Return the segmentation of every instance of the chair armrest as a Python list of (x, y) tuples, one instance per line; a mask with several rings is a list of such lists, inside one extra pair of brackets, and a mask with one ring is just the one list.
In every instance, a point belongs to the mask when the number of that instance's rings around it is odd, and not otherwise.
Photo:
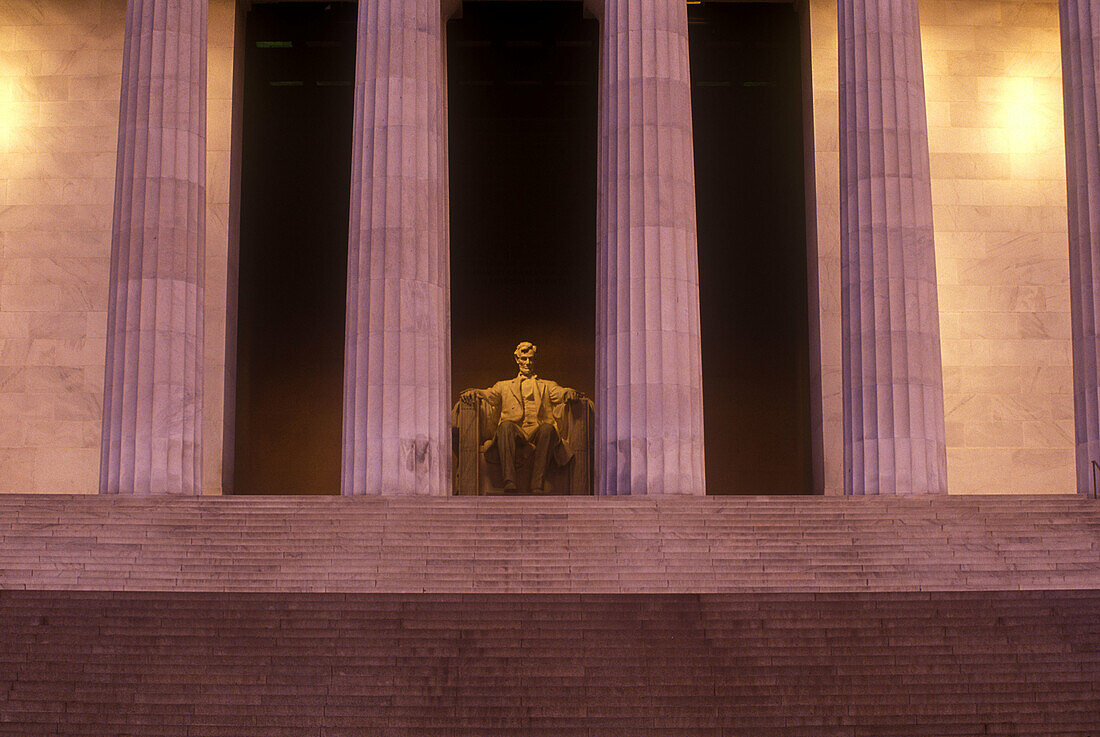
[(480, 400), (476, 398), (472, 401), (459, 400), (452, 409), (452, 421), (457, 433), (456, 452), (457, 460), (455, 493), (462, 495), (476, 494), (478, 487), (477, 464), (480, 450), (479, 431)]
[(577, 397), (566, 402), (563, 410), (561, 427), (558, 432), (571, 451), (575, 452), (585, 449), (593, 433), (592, 425), (594, 416), (594, 403), (588, 397)]

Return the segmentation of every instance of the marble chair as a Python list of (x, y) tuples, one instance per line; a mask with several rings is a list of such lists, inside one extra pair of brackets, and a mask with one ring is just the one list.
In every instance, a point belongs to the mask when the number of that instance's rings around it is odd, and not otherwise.
[[(490, 462), (485, 453), (495, 434), (501, 409), (478, 397), (469, 402), (457, 401), (452, 410), (454, 461), (454, 489), (456, 495), (530, 494), (532, 448), (526, 445), (517, 455), (517, 492), (505, 492), (499, 463)], [(573, 458), (563, 466), (552, 465), (545, 478), (544, 495), (589, 495), (593, 494), (592, 449), (594, 406), (589, 398), (578, 398), (563, 403), (555, 412), (554, 421), (561, 439), (573, 453)]]

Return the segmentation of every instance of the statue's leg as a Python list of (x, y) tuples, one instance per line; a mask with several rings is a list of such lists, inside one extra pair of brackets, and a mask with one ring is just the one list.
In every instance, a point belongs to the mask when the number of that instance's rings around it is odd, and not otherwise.
[(547, 423), (541, 423), (533, 434), (531, 441), (535, 447), (531, 479), (531, 490), (535, 493), (541, 492), (544, 484), (544, 476), (548, 469), (550, 454), (560, 441), (559, 435), (554, 425)]
[(522, 433), (518, 425), (511, 421), (502, 421), (498, 426), (496, 436), (496, 444), (499, 456), (502, 475), (505, 489), (513, 491), (516, 487), (516, 449), (518, 440), (523, 437)]

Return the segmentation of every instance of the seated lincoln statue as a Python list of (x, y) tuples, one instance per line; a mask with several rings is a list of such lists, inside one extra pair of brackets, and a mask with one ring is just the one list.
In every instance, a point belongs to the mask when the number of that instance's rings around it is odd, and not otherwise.
[(527, 445), (533, 452), (530, 480), (531, 493), (541, 493), (551, 462), (563, 467), (572, 458), (573, 452), (562, 440), (555, 419), (562, 405), (581, 396), (578, 392), (537, 376), (533, 371), (538, 348), (532, 343), (524, 340), (513, 351), (519, 372), (515, 378), (498, 382), (488, 389), (469, 389), (461, 393), (460, 403), (470, 403), (479, 398), (489, 404), (492, 411), (499, 411), (499, 423), (485, 450), (485, 457), (493, 462), (499, 458), (504, 490), (517, 490), (517, 451)]

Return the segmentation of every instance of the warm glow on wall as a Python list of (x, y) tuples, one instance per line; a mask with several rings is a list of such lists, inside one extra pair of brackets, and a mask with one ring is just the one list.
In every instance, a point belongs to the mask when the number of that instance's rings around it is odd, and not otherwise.
[(1038, 151), (1044, 142), (1050, 140), (1049, 123), (1037, 105), (1033, 77), (1007, 77), (1001, 80), (1003, 84), (1003, 91), (997, 107), (996, 119), (992, 123), (997, 127), (1006, 129), (1010, 150), (1019, 153), (1032, 153)]
[(12, 69), (12, 64), (0, 58), (0, 153), (6, 153), (11, 151), (11, 146), (16, 136), (17, 128), (22, 128), (22, 122), (14, 100), (16, 70)]
[(948, 450), (948, 477), (952, 493), (1074, 492), (1073, 419), (1065, 165), (1058, 4), (1055, 0), (921, 0), (922, 41), (927, 101)]
[[(0, 58), (0, 154), (11, 154), (27, 150), (31, 145), (31, 131), (38, 122), (37, 118), (39, 103), (27, 99), (28, 70), (18, 67), (14, 62)], [(6, 156), (0, 177), (9, 180), (27, 176), (26, 172), (21, 170), (28, 158), (23, 156)]]

